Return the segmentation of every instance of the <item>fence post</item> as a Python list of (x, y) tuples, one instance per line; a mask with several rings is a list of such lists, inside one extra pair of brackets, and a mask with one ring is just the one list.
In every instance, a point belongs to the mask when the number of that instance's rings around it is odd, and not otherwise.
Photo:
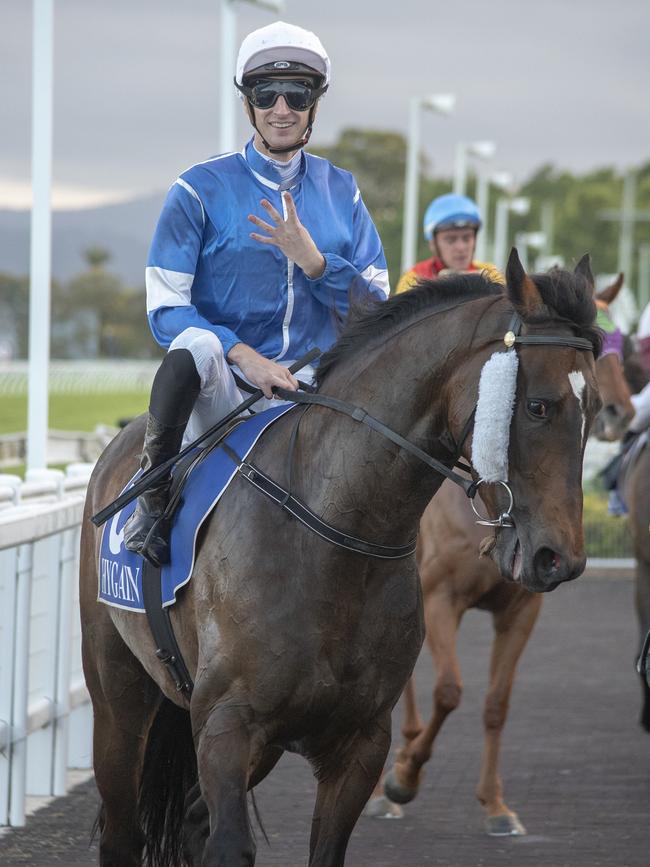
[(13, 548), (0, 551), (0, 824), (5, 825), (9, 822), (11, 779), (11, 765), (13, 749), (12, 738), (12, 705), (15, 649), (17, 549)]
[(33, 543), (20, 545), (18, 552), (15, 641), (13, 683), (13, 701), (11, 725), (13, 746), (10, 763), (11, 767), (10, 800), (9, 820), (12, 826), (21, 826), (25, 824), (25, 808), (27, 753), (27, 722), (29, 655), (29, 628), (33, 558)]

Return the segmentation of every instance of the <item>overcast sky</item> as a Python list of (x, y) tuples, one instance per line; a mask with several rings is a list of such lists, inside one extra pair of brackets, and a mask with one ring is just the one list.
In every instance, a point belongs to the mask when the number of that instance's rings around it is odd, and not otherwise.
[[(348, 125), (406, 132), (409, 96), (453, 91), (457, 97), (456, 114), (448, 118), (428, 113), (422, 115), (423, 146), (436, 174), (451, 174), (455, 142), (492, 138), (498, 145), (493, 167), (513, 171), (521, 181), (544, 161), (579, 172), (611, 163), (621, 169), (650, 159), (650, 2), (646, 0), (462, 0), (444, 3), (433, 0), (287, 0), (283, 19), (316, 31), (332, 58), (333, 81), (314, 128), (313, 143), (328, 144)], [(55, 204), (75, 205), (165, 189), (182, 169), (218, 151), (218, 0), (55, 0), (54, 166)], [(0, 207), (26, 205), (30, 176), (32, 0), (0, 0)], [(243, 2), (237, 4), (238, 41), (249, 31), (275, 20), (273, 13)], [(243, 114), (238, 128), (241, 144), (249, 136)]]

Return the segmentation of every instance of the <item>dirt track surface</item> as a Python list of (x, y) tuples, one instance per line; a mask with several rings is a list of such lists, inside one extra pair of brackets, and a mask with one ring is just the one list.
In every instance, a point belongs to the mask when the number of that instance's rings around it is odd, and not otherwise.
[[(583, 579), (550, 594), (521, 664), (503, 744), (502, 773), (506, 800), (527, 827), (529, 836), (517, 838), (489, 838), (482, 832), (482, 812), (474, 797), (482, 742), (481, 707), (487, 676), (491, 638), (490, 615), (469, 611), (462, 628), (459, 648), (465, 687), (461, 708), (445, 723), (418, 799), (406, 807), (404, 819), (390, 821), (362, 818), (353, 835), (345, 865), (351, 867), (418, 867), (428, 864), (446, 867), (646, 867), (650, 864), (650, 736), (638, 727), (640, 691), (633, 668), (637, 629), (633, 607), (633, 584), (626, 580)], [(1, 867), (64, 865), (86, 867), (97, 864), (97, 850), (87, 842), (98, 804), (92, 780), (33, 815), (26, 826), (0, 838)], [(309, 768), (295, 756), (286, 756), (257, 791), (257, 800), (271, 844), (270, 849), (259, 835), (256, 867), (301, 867), (307, 863), (309, 825), (315, 789)], [(416, 668), (421, 711), (429, 712), (432, 666), (424, 653)], [(394, 747), (399, 742), (399, 710), (394, 719)]]

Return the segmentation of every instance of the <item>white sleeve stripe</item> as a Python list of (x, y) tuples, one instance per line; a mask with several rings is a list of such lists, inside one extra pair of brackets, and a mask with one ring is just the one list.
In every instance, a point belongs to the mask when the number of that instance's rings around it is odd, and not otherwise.
[(379, 288), (387, 298), (390, 292), (390, 288), (387, 270), (378, 268), (373, 265), (369, 265), (360, 275), (371, 284), (373, 288)]
[(360, 190), (358, 187), (357, 189), (353, 199), (353, 204), (356, 204), (358, 201), (360, 197)]
[(145, 274), (147, 305), (147, 314), (162, 306), (168, 307), (187, 306), (191, 304), (190, 290), (194, 279), (194, 275), (165, 269), (157, 267), (150, 266), (145, 269)]
[(187, 190), (199, 203), (201, 207), (202, 219), (202, 223), (205, 227), (205, 213), (204, 209), (203, 204), (199, 196), (192, 186), (183, 179), (179, 177), (175, 183)]

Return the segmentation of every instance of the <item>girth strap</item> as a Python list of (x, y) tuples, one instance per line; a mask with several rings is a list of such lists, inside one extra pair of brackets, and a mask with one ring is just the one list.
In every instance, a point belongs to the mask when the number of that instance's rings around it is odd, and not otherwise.
[(156, 656), (168, 669), (176, 685), (178, 691), (191, 695), (194, 685), (177, 643), (169, 616), (169, 609), (162, 606), (162, 597), (160, 568), (154, 566), (147, 559), (143, 557), (143, 567), (142, 586), (145, 611), (149, 625), (156, 647)]

